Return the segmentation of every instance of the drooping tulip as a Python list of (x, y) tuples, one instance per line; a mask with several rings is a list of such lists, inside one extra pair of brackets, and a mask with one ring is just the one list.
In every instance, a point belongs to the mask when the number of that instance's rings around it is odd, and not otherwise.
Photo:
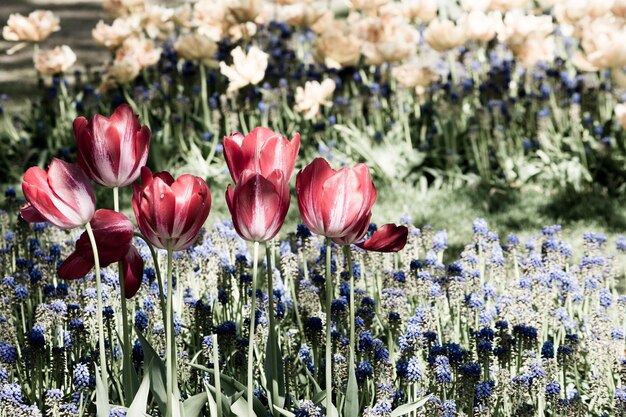
[(139, 228), (146, 239), (155, 246), (162, 249), (167, 249), (169, 241), (172, 250), (177, 251), (186, 249), (192, 245), (198, 236), (200, 229), (208, 216), (211, 205), (211, 196), (209, 188), (203, 179), (187, 174), (181, 176), (176, 180), (167, 172), (152, 173), (148, 167), (142, 167), (141, 172), (142, 186), (133, 185), (134, 193), (132, 200), (133, 207)]
[(231, 176), (236, 184), (245, 170), (251, 170), (267, 178), (275, 170), (281, 170), (283, 179), (289, 182), (292, 175), (300, 145), (300, 135), (296, 134), (291, 141), (279, 134), (265, 127), (257, 127), (244, 137), (241, 133), (234, 133), (224, 139), (224, 154)]
[[(124, 278), (125, 282), (125, 293), (127, 298), (132, 297), (138, 290), (143, 273), (143, 261), (136, 249), (132, 244), (134, 226), (125, 215), (111, 210), (99, 209), (95, 213), (90, 223), (96, 242), (100, 264), (103, 268), (115, 262), (121, 261), (125, 272)], [(87, 232), (83, 232), (77, 242), (74, 252), (68, 256), (58, 269), (59, 276), (64, 279), (71, 280), (83, 277), (95, 266), (94, 256), (90, 240)]]
[(359, 240), (365, 235), (371, 219), (371, 209), (376, 199), (377, 194), (368, 169), (364, 164), (358, 164), (352, 168), (343, 168), (335, 171), (324, 158), (317, 158), (296, 175), (296, 187), (298, 198), (298, 205), (302, 219), (308, 228), (314, 233), (331, 238), (336, 243), (342, 245), (349, 245)]
[(408, 234), (408, 228), (405, 226), (398, 226), (394, 224), (385, 224), (372, 234), (370, 238), (362, 242), (355, 243), (355, 245), (365, 250), (379, 252), (397, 252), (402, 249), (403, 249), (407, 242)]
[(107, 187), (122, 187), (130, 184), (139, 177), (141, 168), (146, 165), (150, 140), (150, 129), (146, 126), (141, 126), (138, 117), (127, 104), (119, 105), (109, 119), (99, 114), (94, 115), (90, 121), (83, 117), (76, 118), (73, 124), (78, 146), (78, 162), (85, 171), (95, 182)]
[(229, 185), (226, 192), (226, 200), (236, 230), (243, 239), (256, 242), (263, 242), (271, 240), (279, 231), (283, 223), (290, 204), (289, 183), (284, 179), (281, 170), (275, 170), (267, 177), (251, 170), (246, 170), (242, 174), (237, 185), (233, 187)]
[(68, 163), (58, 159), (54, 158), (46, 171), (38, 167), (32, 167), (27, 170), (22, 181), (22, 188), (25, 198), (31, 204), (22, 210), (22, 214), (25, 219), (39, 221), (43, 219), (62, 229), (69, 229), (85, 225), (93, 218), (95, 210), (95, 196), (92, 185), (88, 177), (78, 165)]

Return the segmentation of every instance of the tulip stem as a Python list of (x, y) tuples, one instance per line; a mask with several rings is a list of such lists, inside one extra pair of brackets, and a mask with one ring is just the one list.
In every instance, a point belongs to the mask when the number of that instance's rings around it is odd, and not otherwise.
[(353, 263), (351, 249), (349, 244), (344, 247), (344, 252), (347, 259), (347, 263), (349, 276), (349, 280), (350, 287), (349, 292), (350, 328), (350, 352), (349, 356), (351, 365), (355, 363), (355, 317), (354, 282)]
[[(89, 237), (94, 257), (96, 283), (97, 295), (97, 312), (98, 331), (99, 347), (100, 365), (103, 384), (108, 396), (108, 373), (107, 369), (103, 322), (103, 311), (102, 290), (102, 286), (100, 272), (100, 264), (95, 236), (94, 237), (93, 230), (88, 222), (85, 226)], [(107, 404), (108, 402), (108, 398), (106, 398)]]
[[(118, 265), (122, 319), (123, 349), (123, 385), (126, 396), (125, 401), (125, 405), (129, 407), (136, 392), (136, 388), (133, 383), (131, 369), (132, 365), (131, 354), (130, 329), (128, 325), (128, 313), (125, 290), (125, 272), (121, 260)], [(114, 211), (119, 212), (119, 191), (118, 187), (113, 187), (114, 207)]]
[(254, 415), (253, 409), (254, 391), (253, 371), (254, 367), (254, 348), (256, 299), (256, 288), (258, 269), (259, 247), (259, 242), (254, 242), (253, 269), (251, 288), (250, 315), (249, 334), (248, 356), (247, 379), (247, 387), (248, 393), (247, 397), (248, 407), (248, 417), (253, 417)]
[(331, 328), (331, 308), (333, 295), (331, 263), (332, 251), (331, 242), (330, 238), (326, 238), (326, 272), (325, 270), (326, 277), (325, 281), (326, 291), (326, 339), (325, 362), (325, 373), (326, 395), (326, 415), (331, 417), (332, 399), (332, 351)]
[(175, 365), (173, 362), (173, 315), (172, 294), (173, 290), (172, 275), (172, 246), (171, 241), (168, 241), (167, 246), (167, 283), (166, 306), (167, 313), (166, 318), (166, 377), (167, 399), (166, 417), (173, 417), (173, 396), (174, 390), (173, 383), (174, 379)]
[(272, 348), (267, 350), (268, 352), (272, 351), (272, 357), (270, 358), (272, 371), (271, 392), (269, 396), (270, 400), (270, 405), (275, 404), (279, 396), (278, 377), (278, 365), (274, 359), (282, 360), (283, 357), (279, 358), (276, 350), (279, 350), (279, 344), (278, 335), (276, 330), (274, 304), (273, 282), (272, 253), (270, 245), (266, 241), (265, 245), (266, 249), (267, 271), (268, 301), (269, 328), (268, 337), (268, 346)]

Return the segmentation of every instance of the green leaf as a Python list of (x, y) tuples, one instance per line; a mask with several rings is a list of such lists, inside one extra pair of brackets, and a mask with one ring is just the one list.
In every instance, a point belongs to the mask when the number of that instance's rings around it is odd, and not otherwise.
[(410, 404), (405, 404), (396, 408), (392, 412), (390, 417), (398, 417), (403, 416), (424, 406), (429, 399), (431, 395), (428, 395)]
[(282, 354), (279, 347), (275, 332), (270, 329), (270, 333), (266, 344), (265, 367), (264, 365), (267, 383), (269, 387), (268, 393), (271, 397), (271, 404), (283, 407), (285, 400), (285, 388), (283, 362)]
[(275, 405), (274, 404), (274, 409), (280, 414), (286, 417), (295, 417), (295, 414), (289, 411), (283, 409)]
[(359, 417), (359, 396), (358, 383), (356, 378), (355, 367), (354, 361), (351, 360), (349, 366), (349, 370), (347, 388), (345, 400), (345, 407), (344, 411), (345, 417)]
[(97, 366), (95, 367), (96, 389), (96, 397), (97, 417), (109, 417), (110, 407), (108, 393), (108, 387), (105, 387), (104, 383), (102, 380)]
[(128, 409), (127, 415), (134, 416), (134, 415), (145, 414), (150, 390), (150, 373), (146, 372), (142, 381), (141, 385)]
[(137, 334), (143, 349), (144, 355), (144, 362), (149, 364), (148, 369), (145, 371), (150, 374), (151, 386), (154, 398), (160, 410), (162, 415), (165, 415), (167, 406), (167, 395), (165, 383), (165, 376), (166, 372), (164, 362), (154, 350), (150, 344), (139, 330), (137, 330)]
[(217, 405), (216, 401), (213, 397), (213, 395), (210, 390), (208, 384), (205, 383), (205, 390), (208, 402), (209, 408), (209, 415), (215, 417), (223, 417), (220, 415), (218, 415)]
[(184, 401), (182, 406), (184, 411), (183, 416), (186, 417), (196, 417), (200, 416), (202, 412), (207, 401), (206, 393), (200, 393), (188, 398)]

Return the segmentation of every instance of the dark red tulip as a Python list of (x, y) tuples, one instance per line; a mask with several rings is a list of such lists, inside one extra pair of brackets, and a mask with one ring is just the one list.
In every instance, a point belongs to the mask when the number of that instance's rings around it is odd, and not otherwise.
[(291, 141), (267, 128), (263, 127), (257, 127), (244, 137), (240, 132), (224, 138), (224, 155), (232, 178), (236, 186), (244, 170), (251, 170), (267, 178), (277, 169), (281, 171), (284, 180), (288, 182), (292, 175), (300, 145), (300, 135), (296, 134)]
[(249, 241), (264, 242), (272, 239), (279, 231), (283, 223), (289, 207), (290, 201), (289, 184), (284, 179), (280, 170), (276, 170), (272, 173), (267, 178), (250, 170), (245, 170), (242, 174), (236, 187), (228, 186), (226, 193), (226, 200), (236, 230), (242, 238)]
[(99, 184), (108, 187), (122, 187), (130, 184), (139, 177), (141, 167), (145, 166), (147, 160), (150, 140), (150, 129), (146, 126), (141, 126), (138, 117), (127, 104), (119, 105), (109, 119), (99, 114), (94, 115), (90, 121), (83, 117), (76, 118), (73, 123), (74, 131), (78, 146), (78, 163), (93, 180)]
[(322, 158), (316, 158), (313, 162), (298, 173), (296, 177), (296, 186), (299, 210), (303, 221), (313, 233), (331, 238), (336, 243), (342, 245), (349, 245), (361, 239), (367, 231), (371, 217), (371, 209), (376, 199), (377, 194), (368, 169), (364, 164), (358, 164), (354, 167), (335, 170)]
[(209, 213), (211, 205), (211, 194), (208, 186), (201, 178), (187, 174), (181, 176), (176, 180), (167, 172), (160, 172), (153, 175), (149, 168), (143, 166), (141, 170), (142, 186), (133, 185), (134, 193), (132, 200), (133, 207), (139, 228), (146, 239), (153, 245), (166, 250), (169, 242), (174, 252), (186, 249), (194, 243)]
[(69, 229), (85, 225), (93, 218), (95, 210), (95, 197), (92, 185), (88, 177), (78, 165), (68, 163), (58, 159), (54, 158), (46, 171), (38, 167), (31, 167), (25, 172), (22, 187), (25, 198), (31, 204), (22, 210), (22, 214), (25, 220), (33, 220), (40, 221), (44, 219), (62, 229)]
[(362, 242), (356, 244), (356, 246), (369, 251), (384, 252), (397, 252), (404, 248), (407, 242), (408, 234), (408, 228), (405, 226), (398, 226), (394, 224), (385, 224), (378, 229), (370, 238)]
[[(121, 261), (126, 274), (125, 281), (126, 295), (128, 299), (137, 292), (143, 273), (143, 261), (132, 244), (133, 232), (133, 225), (125, 215), (111, 210), (98, 209), (90, 223), (96, 242), (100, 264), (103, 268), (115, 262)], [(78, 240), (74, 252), (59, 266), (58, 273), (61, 278), (71, 280), (80, 278), (89, 273), (95, 264), (91, 243), (87, 232), (83, 232)]]

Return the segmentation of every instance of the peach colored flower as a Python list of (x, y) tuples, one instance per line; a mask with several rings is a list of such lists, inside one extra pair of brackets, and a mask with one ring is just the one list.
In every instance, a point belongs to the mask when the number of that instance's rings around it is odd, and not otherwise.
[(622, 128), (626, 129), (626, 104), (622, 103), (623, 104), (617, 104), (615, 107), (615, 114), (618, 121), (621, 124)]
[(145, 6), (145, 0), (103, 0), (103, 8), (108, 11), (115, 16), (126, 16), (142, 10)]
[(247, 22), (233, 25), (228, 28), (228, 34), (232, 41), (237, 41), (241, 39), (249, 39), (256, 34), (257, 30), (257, 25), (253, 22)]
[(214, 57), (217, 50), (217, 43), (205, 36), (197, 33), (193, 33), (191, 34), (181, 35), (174, 44), (174, 48), (179, 56), (184, 59), (194, 61), (199, 61), (207, 64), (214, 61)]
[(161, 49), (156, 47), (153, 41), (147, 38), (131, 37), (126, 39), (116, 53), (116, 61), (122, 61), (127, 56), (133, 56), (141, 69), (146, 68), (155, 64), (159, 61), (161, 54)]
[(136, 56), (132, 55), (127, 55), (113, 61), (113, 62), (107, 69), (104, 83), (105, 85), (114, 84), (126, 84), (131, 82), (137, 78), (141, 70), (141, 67)]
[(375, 10), (386, 4), (391, 2), (391, 0), (349, 0), (350, 7), (356, 10), (364, 11), (368, 11)]
[(332, 98), (336, 85), (333, 79), (325, 79), (322, 83), (315, 81), (307, 81), (304, 88), (300, 86), (297, 87), (295, 101), (296, 99), (296, 104), (294, 108), (295, 112), (305, 113), (304, 118), (308, 120), (312, 119), (319, 115), (321, 106), (328, 107), (332, 107)]
[(415, 89), (416, 94), (421, 95), (425, 92), (427, 87), (439, 78), (435, 72), (429, 67), (416, 62), (411, 62), (392, 68), (392, 75), (399, 85), (405, 88), (411, 88)]
[(255, 85), (263, 80), (268, 63), (269, 55), (255, 46), (251, 47), (246, 55), (239, 45), (230, 53), (233, 58), (233, 63), (230, 67), (223, 62), (220, 62), (220, 70), (222, 74), (226, 76), (229, 80), (228, 92), (233, 92), (249, 84)]
[(319, 27), (326, 24), (328, 19), (332, 20), (333, 16), (332, 11), (328, 10), (326, 1), (315, 1), (313, 2), (301, 2), (287, 5), (280, 8), (280, 19), (294, 26), (302, 28), (310, 28), (319, 34)]
[(611, 11), (615, 16), (623, 18), (626, 18), (626, 0), (615, 0), (611, 9)]
[(613, 0), (565, 0), (555, 4), (554, 9), (554, 14), (559, 22), (567, 24), (575, 24), (583, 19), (594, 19), (609, 13), (613, 4)]
[(92, 36), (96, 41), (98, 43), (109, 48), (114, 49), (118, 47), (129, 37), (136, 31), (136, 27), (131, 23), (130, 19), (122, 18), (116, 18), (111, 25), (105, 24), (102, 20), (98, 22), (96, 26), (92, 31)]
[(478, 11), (484, 12), (487, 11), (491, 3), (491, 0), (462, 0), (461, 3), (462, 8), (467, 12)]
[(221, 0), (201, 0), (194, 4), (193, 10), (191, 14), (191, 26), (197, 28), (198, 33), (206, 36), (217, 42), (221, 40), (225, 35), (228, 29), (227, 17), (228, 11), (225, 1)]
[(622, 19), (607, 14), (607, 16), (593, 20), (583, 28), (581, 45), (587, 61), (597, 68), (620, 68), (626, 66), (626, 26)]
[(324, 63), (327, 67), (337, 69), (348, 66), (356, 65), (360, 59), (362, 42), (345, 24), (335, 21), (330, 29), (320, 35), (315, 42), (315, 55), (317, 60)]
[(419, 32), (405, 21), (403, 17), (387, 15), (382, 17), (371, 17), (363, 19), (353, 26), (353, 32), (363, 41), (362, 52), (365, 57), (367, 64), (374, 65), (379, 65), (385, 62), (396, 62), (407, 58), (411, 56), (415, 53), (419, 39)]
[(170, 8), (154, 5), (148, 7), (139, 14), (140, 24), (143, 29), (150, 39), (168, 39), (166, 38), (174, 32), (174, 23), (173, 21), (175, 10)]
[(37, 71), (43, 74), (47, 74), (51, 75), (61, 73), (67, 71), (76, 61), (77, 57), (70, 47), (66, 45), (63, 45), (54, 49), (42, 50), (37, 51), (34, 57), (34, 64)]
[(468, 39), (483, 42), (487, 42), (491, 40), (496, 36), (497, 32), (501, 30), (502, 24), (502, 15), (498, 12), (485, 13), (481, 11), (475, 10), (461, 16), (458, 23), (463, 28)]
[(402, 16), (412, 22), (423, 22), (427, 23), (434, 19), (437, 16), (438, 4), (437, 0), (405, 0), (401, 2), (392, 2), (385, 5), (380, 8), (380, 15), (390, 14), (397, 16)]
[(544, 15), (542, 16), (528, 15), (518, 9), (507, 13), (504, 18), (504, 24), (499, 32), (498, 37), (500, 41), (505, 42), (512, 48), (516, 46), (525, 43), (529, 38), (540, 39), (546, 38), (554, 29), (551, 16)]
[(464, 29), (453, 22), (449, 20), (434, 19), (427, 27), (423, 34), (426, 43), (434, 49), (440, 52), (463, 45), (466, 40)]
[(40, 42), (48, 38), (52, 33), (60, 30), (59, 20), (51, 11), (41, 10), (35, 10), (26, 17), (20, 14), (10, 14), (7, 24), (3, 29), (3, 36), (5, 40), (19, 42)]
[(512, 48), (513, 52), (520, 63), (526, 67), (530, 67), (540, 62), (551, 62), (555, 56), (555, 41), (553, 36), (549, 36), (544, 38), (537, 38), (533, 37), (529, 38), (523, 43), (519, 44)]
[(489, 9), (502, 12), (506, 12), (510, 10), (523, 8), (530, 3), (530, 0), (491, 0), (489, 5)]

